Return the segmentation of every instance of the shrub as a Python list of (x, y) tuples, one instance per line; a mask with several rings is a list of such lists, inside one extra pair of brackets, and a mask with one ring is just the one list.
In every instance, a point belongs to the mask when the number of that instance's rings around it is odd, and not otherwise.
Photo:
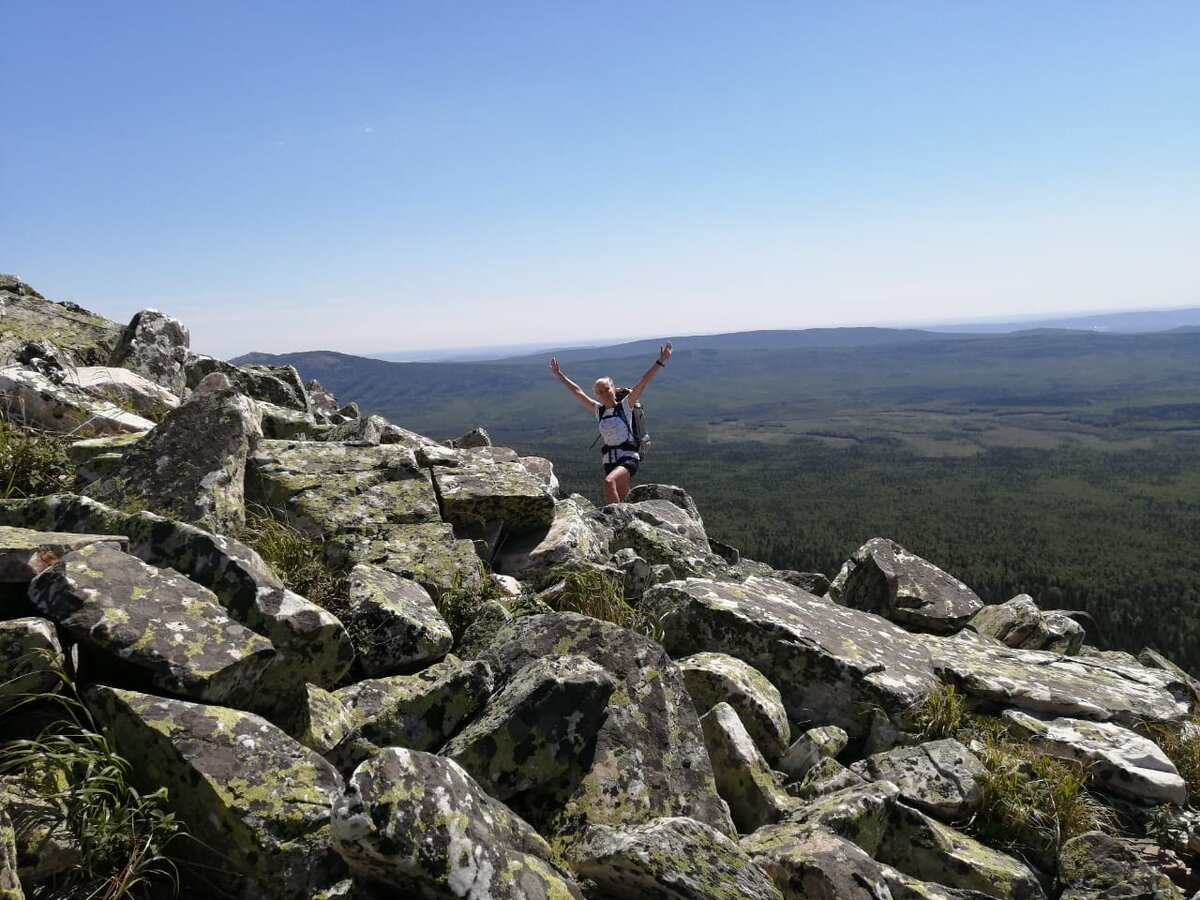
[[(31, 895), (86, 900), (174, 896), (178, 886), (177, 868), (169, 853), (170, 845), (185, 834), (183, 827), (167, 809), (165, 787), (144, 795), (130, 784), (131, 764), (113, 749), (75, 694), (65, 673), (59, 670), (62, 690), (22, 696), (0, 709), (0, 728), (6, 731), (19, 712), (29, 706), (54, 704), (62, 713), (35, 738), (9, 740), (0, 745), (0, 773), (21, 795), (40, 802), (53, 818), (54, 826), (69, 836), (79, 852), (77, 861), (36, 887)], [(12, 813), (19, 822), (18, 807), (12, 807)]]
[(69, 489), (74, 479), (74, 469), (67, 456), (65, 438), (60, 435), (23, 428), (7, 420), (0, 420), (0, 499), (35, 497)]

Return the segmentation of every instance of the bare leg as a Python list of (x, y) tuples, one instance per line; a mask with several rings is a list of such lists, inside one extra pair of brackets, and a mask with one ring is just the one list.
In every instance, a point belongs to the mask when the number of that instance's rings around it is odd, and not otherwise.
[(631, 474), (624, 466), (616, 466), (606, 477), (604, 481), (604, 487), (605, 503), (611, 503), (624, 502), (630, 490), (631, 484)]

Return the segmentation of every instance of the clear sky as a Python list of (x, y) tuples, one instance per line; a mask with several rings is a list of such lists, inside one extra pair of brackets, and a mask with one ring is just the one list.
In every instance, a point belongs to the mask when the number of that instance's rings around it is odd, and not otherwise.
[(828, 2), (346, 0), (178, 0), (0, 0), (4, 64), (0, 84), (0, 272), (16, 273), (52, 299), (73, 300), (118, 322), (151, 305), (189, 325), (195, 351), (226, 357), (244, 352), (331, 349), (358, 353), (836, 325), (945, 321), (1200, 305), (1200, 4), (1194, 0), (1003, 0)]

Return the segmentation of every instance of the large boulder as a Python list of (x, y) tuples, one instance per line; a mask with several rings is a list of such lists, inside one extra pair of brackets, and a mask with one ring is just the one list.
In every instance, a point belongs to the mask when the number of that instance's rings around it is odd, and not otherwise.
[(344, 794), (332, 806), (332, 828), (336, 848), (356, 877), (388, 896), (454, 900), (467, 896), (495, 900), (540, 900), (544, 898), (582, 898), (572, 878), (555, 866), (549, 845), (526, 823), (486, 793), (453, 761), (423, 752), (389, 747), (354, 771)]
[(185, 369), (190, 341), (190, 334), (187, 328), (177, 320), (154, 309), (144, 309), (135, 314), (122, 333), (109, 361), (109, 365), (131, 369), (180, 397), (187, 389)]
[(565, 563), (575, 561), (602, 562), (605, 550), (578, 504), (569, 499), (558, 502), (555, 506), (553, 522), (548, 527), (534, 530), (504, 540), (494, 557), (493, 564), (495, 571), (522, 578), (539, 575)]
[(703, 651), (721, 652), (740, 659), (757, 669), (778, 689), (791, 721), (839, 725), (855, 738), (867, 734), (876, 708), (898, 717), (931, 692), (937, 684), (928, 652), (917, 639), (878, 616), (831, 604), (785, 582), (751, 577), (742, 583), (720, 582), (694, 578), (650, 587), (642, 601), (642, 609), (662, 622), (664, 647), (676, 658)]
[(452, 524), (470, 526), (500, 520), (511, 533), (548, 528), (554, 523), (555, 501), (548, 488), (517, 461), (495, 461), (483, 455), (481, 447), (478, 451), (461, 450), (457, 452), (457, 464), (453, 467), (441, 465), (433, 467), (432, 474), (444, 520)]
[(641, 824), (664, 816), (687, 816), (732, 834), (728, 811), (718, 796), (709, 759), (701, 738), (699, 721), (679, 671), (657, 643), (613, 624), (572, 613), (556, 613), (519, 617), (502, 626), (483, 656), (496, 674), (498, 685), (503, 685), (527, 664), (550, 654), (571, 654), (585, 657), (606, 670), (617, 685), (607, 705), (607, 715), (596, 737), (592, 763), (548, 830), (565, 835), (579, 834), (588, 824), (624, 825)]
[(954, 739), (944, 739), (874, 754), (851, 768), (872, 781), (884, 780), (897, 785), (905, 801), (945, 821), (965, 820), (979, 810), (982, 797), (982, 781), (986, 773), (984, 766), (971, 751)]
[(92, 366), (105, 364), (121, 335), (122, 327), (71, 302), (56, 302), (48, 300), (17, 276), (0, 273), (0, 366), (16, 362), (18, 349), (30, 341), (47, 341), (65, 356), (67, 365)]
[(450, 649), (453, 639), (451, 632), (426, 590), (415, 582), (374, 566), (360, 564), (353, 567), (348, 575), (349, 595), (341, 619), (348, 629), (356, 646), (358, 663), (363, 674), (372, 677), (411, 670), (442, 658)]
[(682, 817), (656, 819), (641, 825), (622, 827), (593, 825), (567, 850), (566, 857), (577, 875), (595, 884), (602, 896), (614, 900), (782, 900), (782, 896), (770, 877), (747, 857), (732, 840), (710, 826)]
[(74, 386), (98, 400), (116, 404), (122, 408), (152, 421), (158, 421), (170, 410), (179, 406), (180, 398), (165, 388), (130, 370), (117, 367), (79, 367), (65, 372), (64, 383)]
[(615, 685), (612, 676), (586, 657), (566, 655), (534, 660), (513, 675), (502, 689), (492, 696), (480, 715), (442, 748), (440, 754), (460, 764), (491, 795), (503, 801), (535, 826), (558, 811), (574, 790), (590, 762), (591, 750)]
[(70, 552), (102, 542), (114, 544), (124, 551), (128, 549), (128, 539), (123, 535), (82, 534), (69, 532), (45, 531), (0, 524), (0, 584), (27, 584), (35, 577)]
[(830, 595), (838, 602), (848, 607), (878, 614), (908, 629), (939, 634), (949, 634), (959, 630), (983, 605), (977, 595), (963, 583), (934, 565), (907, 551), (894, 542), (884, 538), (874, 538), (859, 548), (845, 564), (830, 589)]
[(252, 703), (261, 674), (276, 653), (270, 642), (230, 618), (211, 592), (171, 570), (154, 568), (108, 544), (98, 543), (70, 553), (32, 580), (28, 591), (35, 606), (95, 654), (92, 664), (103, 673), (128, 677), (137, 683), (137, 675), (144, 673), (159, 690), (198, 700), (244, 707)]
[(232, 390), (195, 391), (184, 404), (167, 414), (163, 421), (130, 449), (113, 473), (85, 487), (85, 492), (96, 499), (119, 506), (130, 504), (218, 532), (230, 531), (245, 521), (244, 492), (247, 456), (262, 433), (253, 401)]
[(457, 538), (452, 526), (443, 522), (412, 525), (383, 525), (343, 531), (331, 539), (326, 548), (338, 559), (350, 564), (366, 563), (416, 582), (436, 598), (447, 590), (479, 591), (485, 581), (482, 565), (471, 541)]
[(729, 573), (725, 560), (710, 551), (707, 541), (701, 542), (695, 541), (671, 528), (660, 528), (635, 515), (623, 522), (618, 512), (606, 507), (599, 515), (602, 521), (607, 517), (613, 528), (613, 537), (609, 548), (614, 552), (629, 548), (652, 565), (667, 565), (679, 577), (721, 577)]
[(188, 389), (195, 389), (205, 377), (216, 371), (225, 375), (236, 389), (253, 399), (279, 407), (304, 413), (311, 413), (308, 394), (295, 368), (289, 365), (248, 364), (239, 366), (207, 356), (192, 354), (187, 359), (185, 375)]
[(137, 761), (130, 776), (143, 791), (165, 787), (170, 806), (196, 840), (180, 841), (177, 849), (203, 868), (203, 874), (235, 897), (287, 900), (312, 896), (342, 879), (346, 870), (332, 848), (329, 806), (342, 793), (343, 780), (326, 761), (260, 717), (222, 707), (203, 705), (98, 686), (86, 691), (87, 704), (125, 758)]
[(127, 410), (110, 400), (98, 399), (74, 384), (57, 383), (35, 369), (20, 365), (0, 366), (0, 407), (9, 419), (53, 431), (77, 433), (85, 429), (92, 434), (113, 434), (148, 431), (154, 427), (154, 421)]
[(1081, 763), (1087, 770), (1092, 787), (1099, 791), (1146, 804), (1170, 803), (1180, 806), (1186, 805), (1188, 796), (1187, 786), (1175, 766), (1162, 750), (1151, 741), (1126, 728), (1108, 722), (1095, 722), (1065, 717), (1046, 719), (1017, 710), (1006, 710), (1002, 717), (1018, 735), (1048, 755)]
[(818, 825), (788, 822), (765, 827), (742, 839), (739, 848), (772, 877), (786, 900), (808, 900), (814, 898), (833, 900), (892, 900), (881, 866), (866, 852), (850, 841)]
[(1167, 875), (1150, 867), (1121, 838), (1097, 832), (1089, 832), (1065, 842), (1059, 854), (1059, 883), (1062, 890), (1059, 900), (1141, 900), (1148, 897), (1154, 900), (1182, 900), (1181, 894)]
[(743, 835), (784, 818), (797, 804), (781, 787), (733, 708), (725, 703), (719, 703), (703, 715), (700, 721), (718, 792), (728, 805), (735, 826)]

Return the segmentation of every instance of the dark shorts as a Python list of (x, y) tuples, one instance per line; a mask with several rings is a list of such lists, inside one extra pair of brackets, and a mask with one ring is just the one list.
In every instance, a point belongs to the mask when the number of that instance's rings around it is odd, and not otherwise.
[(624, 467), (629, 471), (631, 479), (636, 473), (640, 463), (639, 459), (631, 458), (626, 458), (613, 463), (604, 463), (604, 471), (606, 476), (612, 472), (616, 467)]

